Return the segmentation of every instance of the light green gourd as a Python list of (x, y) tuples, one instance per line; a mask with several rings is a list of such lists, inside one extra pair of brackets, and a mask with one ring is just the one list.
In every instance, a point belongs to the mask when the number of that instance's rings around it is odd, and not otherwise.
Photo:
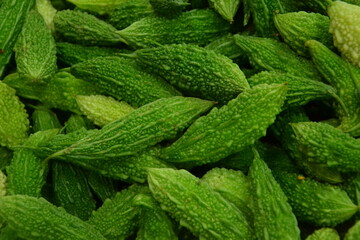
[(340, 237), (336, 230), (331, 228), (322, 228), (317, 230), (306, 238), (306, 240), (340, 240)]
[(236, 14), (240, 6), (241, 2), (240, 0), (209, 0), (210, 6), (214, 8), (223, 18), (231, 23), (234, 21), (235, 14)]
[(348, 231), (345, 235), (344, 240), (356, 240), (360, 238), (360, 221), (357, 221)]
[(68, 2), (70, 2), (75, 5), (81, 9), (86, 10), (88, 10), (92, 12), (95, 12), (102, 15), (108, 13), (109, 13), (117, 6), (125, 1), (126, 0), (68, 0)]

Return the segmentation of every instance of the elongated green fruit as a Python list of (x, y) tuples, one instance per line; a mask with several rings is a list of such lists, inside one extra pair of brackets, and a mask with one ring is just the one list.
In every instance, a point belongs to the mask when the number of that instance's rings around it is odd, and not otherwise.
[(150, 74), (143, 72), (132, 60), (119, 57), (100, 57), (102, 58), (97, 58), (77, 64), (71, 67), (70, 71), (74, 76), (92, 83), (103, 91), (119, 100), (123, 100), (132, 106), (139, 107), (152, 102), (158, 99), (181, 95), (176, 89), (163, 80), (150, 75)]
[(294, 12), (282, 14), (276, 14), (274, 17), (274, 22), (276, 27), (280, 33), (285, 42), (295, 51), (300, 55), (305, 56), (309, 55), (305, 47), (305, 42), (309, 40), (316, 40), (322, 43), (329, 48), (333, 47), (332, 35), (329, 33), (330, 21), (328, 17), (317, 13), (310, 13), (302, 11), (298, 12)]
[(12, 157), (12, 151), (11, 151), (8, 149), (4, 147), (0, 147), (0, 170), (2, 170), (7, 166), (10, 164)]
[(89, 120), (84, 116), (83, 116), (76, 114), (72, 114), (64, 124), (66, 131), (67, 134), (70, 133), (74, 132), (82, 128), (89, 129), (93, 129), (94, 127), (94, 126), (90, 120)]
[(360, 238), (360, 221), (357, 221), (348, 231), (345, 235), (344, 240), (356, 240)]
[(240, 35), (236, 34), (234, 36), (236, 44), (250, 57), (250, 61), (253, 66), (259, 69), (262, 69), (270, 71), (276, 70), (280, 71), (287, 72), (296, 76), (303, 77), (316, 80), (316, 79), (320, 80), (321, 76), (312, 62), (300, 57), (287, 46), (286, 44), (274, 39)]
[(50, 78), (54, 75), (57, 69), (56, 60), (56, 47), (54, 39), (42, 16), (37, 11), (33, 10), (27, 15), (25, 23), (14, 48), (17, 67), (18, 72), (20, 76), (32, 82), (48, 82)]
[(53, 21), (55, 16), (57, 12), (57, 8), (56, 10), (53, 5), (51, 0), (36, 0), (36, 10), (40, 13), (44, 20), (48, 28), (49, 28), (51, 32), (54, 32), (55, 30)]
[(108, 22), (112, 25), (117, 29), (121, 30), (127, 27), (133, 23), (142, 19), (143, 18), (150, 16), (154, 14), (154, 12), (153, 8), (150, 3), (149, 0), (125, 0), (118, 4), (114, 10), (113, 10), (106, 19), (107, 23)]
[(252, 211), (249, 204), (251, 197), (250, 188), (250, 184), (248, 180), (244, 174), (240, 171), (230, 169), (222, 168), (213, 168), (204, 175), (201, 179), (201, 184), (206, 184), (210, 186), (214, 190), (219, 193), (228, 201), (232, 203), (241, 211), (245, 214), (248, 221), (252, 220)]
[(340, 240), (340, 237), (336, 230), (331, 228), (322, 228), (318, 230), (317, 230), (305, 239), (308, 240)]
[(126, 0), (67, 0), (72, 3), (78, 7), (82, 9), (92, 11), (90, 12), (95, 12), (102, 15), (102, 14), (109, 13), (117, 6), (125, 1)]
[(300, 231), (297, 225), (297, 220), (288, 202), (287, 198), (279, 185), (274, 178), (270, 170), (264, 161), (260, 158), (259, 154), (255, 152), (255, 157), (249, 171), (249, 178), (251, 185), (251, 190), (253, 202), (252, 203), (252, 209), (254, 213), (254, 229), (258, 239), (275, 239), (273, 240), (282, 239), (296, 239), (300, 240)]
[(59, 130), (61, 127), (61, 125), (55, 113), (48, 109), (41, 106), (34, 110), (34, 111), (32, 115), (32, 122), (33, 120), (32, 128), (33, 132), (42, 131), (50, 129), (58, 128)]
[(338, 48), (344, 58), (349, 61), (356, 66), (360, 67), (360, 41), (358, 37), (360, 33), (360, 29), (358, 27), (360, 23), (360, 6), (358, 6), (340, 1), (334, 1), (329, 5), (328, 10), (328, 14), (330, 18), (330, 27), (329, 31), (333, 34), (334, 41), (334, 45)]
[(117, 32), (122, 38), (125, 43), (133, 48), (145, 48), (157, 46), (160, 44), (176, 44), (183, 43), (201, 45), (205, 45), (222, 35), (226, 34), (229, 30), (230, 26), (228, 23), (212, 10), (196, 10), (189, 11), (184, 13), (175, 19), (169, 19), (153, 16), (146, 17), (134, 23), (128, 27), (122, 30)]
[(103, 126), (111, 122), (119, 119), (124, 117), (130, 113), (135, 109), (123, 101), (120, 102), (110, 97), (99, 95), (84, 96), (78, 95), (76, 99), (81, 111), (91, 120), (98, 126)]
[(6, 0), (1, 4), (0, 13), (0, 67), (0, 79), (5, 71), (6, 66), (10, 60), (12, 53), (13, 48), (21, 31), (26, 18), (26, 16), (30, 9), (33, 7), (35, 0)]
[(247, 3), (249, 4), (249, 8), (251, 12), (251, 14), (254, 20), (255, 27), (258, 35), (262, 37), (274, 37), (276, 34), (276, 29), (274, 23), (273, 18), (276, 13), (284, 13), (285, 11), (282, 1), (264, 0), (248, 0)]
[(109, 240), (125, 239), (130, 236), (135, 230), (138, 223), (139, 212), (139, 208), (133, 205), (133, 200), (136, 195), (140, 193), (148, 192), (147, 188), (143, 186), (134, 185), (129, 188), (123, 190), (117, 193), (113, 199), (107, 199), (100, 208), (96, 211), (94, 211), (92, 216), (88, 222), (90, 224), (101, 233)]
[(16, 231), (15, 231), (8, 226), (5, 226), (5, 227), (1, 229), (0, 234), (0, 240), (22, 240), (22, 238), (19, 238), (16, 233)]
[(234, 98), (245, 89), (250, 88), (243, 73), (236, 64), (229, 59), (212, 51), (203, 48), (188, 44), (180, 44), (178, 45), (166, 45), (161, 47), (138, 50), (135, 54), (137, 62), (144, 68), (149, 71), (157, 74), (165, 79), (173, 85), (193, 96), (201, 97), (206, 99), (226, 102)]
[(284, 172), (276, 172), (275, 177), (287, 197), (295, 215), (299, 221), (303, 221), (314, 224), (317, 226), (328, 227), (336, 226), (336, 225), (345, 221), (352, 217), (358, 210), (358, 206), (354, 205), (346, 193), (346, 192), (335, 186), (318, 182), (309, 178), (304, 177), (295, 173), (292, 174)]
[[(341, 188), (345, 191), (346, 191), (353, 203), (357, 204), (355, 205), (360, 205), (360, 175), (358, 174), (351, 174), (341, 186)], [(354, 219), (359, 220), (360, 218), (360, 212), (358, 212), (354, 217)]]
[(57, 204), (65, 209), (69, 213), (73, 215), (78, 217), (84, 221), (89, 219), (93, 211), (96, 207), (96, 203), (93, 198), (92, 194), (88, 185), (86, 176), (82, 169), (79, 168), (70, 164), (57, 161), (53, 161), (52, 165), (53, 181), (55, 200)]
[(6, 187), (7, 178), (5, 174), (0, 170), (0, 197), (5, 196), (7, 192), (7, 185)]
[(239, 0), (210, 0), (209, 2), (211, 7), (213, 7), (223, 18), (231, 23), (233, 22), (233, 19), (236, 13), (240, 6), (241, 1)]
[(339, 128), (346, 132), (347, 132), (354, 136), (360, 136), (360, 100), (357, 93), (359, 88), (359, 85), (357, 81), (360, 77), (360, 69), (350, 64), (334, 53), (319, 42), (311, 40), (306, 43), (307, 48), (308, 47), (312, 57), (312, 59), (319, 71), (324, 77), (337, 91), (339, 96), (342, 101), (342, 104), (339, 103), (335, 104), (337, 116), (341, 119), (341, 124)]
[(54, 19), (55, 29), (57, 33), (64, 37), (67, 41), (75, 43), (79, 43), (85, 45), (97, 45), (102, 46), (117, 45), (121, 42), (121, 37), (116, 33), (116, 29), (114, 27), (90, 14), (84, 12), (69, 10), (58, 11)]
[(178, 238), (174, 231), (172, 222), (166, 214), (160, 207), (158, 202), (149, 194), (139, 194), (134, 197), (133, 203), (135, 206), (139, 206), (141, 210), (139, 224), (139, 230), (137, 233), (137, 240), (177, 240)]
[(93, 133), (55, 154), (51, 157), (58, 157), (76, 160), (84, 160), (88, 159), (97, 160), (121, 157), (124, 156), (131, 156), (145, 148), (167, 139), (174, 138), (178, 132), (182, 130), (192, 123), (195, 119), (208, 110), (213, 106), (213, 102), (211, 102), (195, 98), (174, 97), (160, 99), (135, 110), (124, 118), (113, 122), (105, 126), (100, 130)]
[(227, 201), (218, 193), (213, 190), (206, 184), (199, 184), (199, 179), (194, 176), (185, 170), (163, 169), (155, 169), (149, 169), (148, 181), (150, 189), (155, 199), (161, 204), (161, 208), (171, 214), (176, 220), (180, 221), (180, 225), (184, 226), (201, 239), (252, 239), (251, 230), (242, 212), (238, 210), (235, 206)]
[(360, 142), (349, 135), (342, 132), (341, 130), (337, 129), (330, 125), (324, 123), (308, 122), (304, 122), (302, 123), (295, 123), (291, 125), (295, 133), (298, 147), (304, 158), (308, 158), (308, 161), (327, 165), (328, 167), (336, 169), (342, 172), (351, 172), (360, 170), (360, 163), (358, 157), (360, 153)]
[(88, 183), (91, 188), (96, 195), (104, 202), (106, 199), (115, 197), (116, 191), (117, 193), (116, 188), (115, 181), (113, 181), (113, 179), (106, 177), (94, 171), (90, 171), (88, 175)]
[(274, 71), (264, 71), (254, 75), (248, 79), (250, 86), (254, 86), (260, 84), (275, 84), (288, 83), (288, 87), (289, 89), (286, 96), (285, 105), (287, 107), (291, 107), (304, 105), (311, 101), (319, 99), (324, 99), (333, 96), (337, 98), (336, 91), (333, 87), (318, 81), (298, 76), (295, 76), (289, 73), (280, 72)]
[(205, 49), (212, 50), (217, 53), (225, 56), (231, 59), (235, 59), (245, 54), (241, 48), (236, 45), (234, 39), (233, 35), (229, 34), (219, 38), (213, 41), (205, 47)]
[(115, 56), (119, 53), (130, 53), (129, 50), (122, 49), (110, 48), (91, 46), (86, 46), (64, 42), (56, 42), (57, 56), (58, 60), (67, 65), (67, 66), (71, 66), (75, 64), (89, 60), (93, 58), (100, 57)]
[(186, 6), (190, 5), (187, 0), (149, 0), (154, 10), (154, 11), (157, 15), (169, 18), (175, 18), (179, 16), (185, 8)]
[(34, 239), (53, 240), (66, 239), (83, 240), (94, 239), (105, 240), (105, 238), (89, 224), (65, 212), (64, 209), (56, 207), (44, 199), (21, 195), (15, 195), (13, 196), (7, 196), (0, 198), (0, 216), (5, 219), (10, 227), (15, 230), (19, 237), (25, 238), (30, 240)]
[(172, 162), (178, 162), (189, 163), (192, 165), (200, 165), (221, 160), (221, 159), (239, 151), (244, 147), (253, 144), (256, 140), (265, 135), (267, 127), (274, 122), (275, 116), (279, 113), (284, 101), (287, 89), (286, 85), (268, 85), (264, 84), (246, 90), (235, 99), (231, 101), (226, 105), (219, 109), (215, 108), (207, 115), (198, 119), (184, 134), (180, 139), (162, 151), (162, 158), (167, 161)]
[(0, 145), (9, 147), (18, 145), (22, 144), (26, 140), (29, 127), (29, 123), (28, 116), (26, 112), (24, 104), (21, 102), (15, 94), (15, 90), (10, 87), (6, 84), (0, 81), (0, 97), (1, 101), (0, 110)]

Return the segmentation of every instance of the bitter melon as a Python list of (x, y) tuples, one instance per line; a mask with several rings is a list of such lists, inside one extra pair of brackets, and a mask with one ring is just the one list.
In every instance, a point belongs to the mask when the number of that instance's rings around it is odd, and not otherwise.
[(210, 0), (209, 2), (211, 7), (212, 7), (225, 19), (231, 23), (234, 21), (234, 17), (240, 6), (241, 1), (239, 0)]
[(240, 47), (238, 47), (235, 43), (233, 35), (229, 34), (219, 38), (213, 41), (205, 47), (205, 49), (212, 50), (217, 53), (225, 56), (231, 59), (235, 59), (245, 54)]
[(165, 45), (161, 47), (138, 50), (134, 53), (138, 64), (148, 71), (157, 74), (165, 79), (173, 85), (190, 95), (211, 100), (226, 102), (234, 98), (245, 89), (250, 88), (243, 73), (238, 66), (226, 57), (200, 47), (188, 44), (179, 44), (177, 45)]
[(61, 128), (61, 124), (58, 119), (55, 113), (51, 111), (51, 110), (41, 106), (36, 108), (32, 114), (32, 131), (35, 132), (40, 131), (44, 131), (50, 129), (55, 129), (55, 128), (59, 129)]
[(67, 1), (72, 3), (81, 9), (88, 10), (92, 12), (95, 12), (102, 15), (110, 12), (117, 6), (126, 0), (69, 0)]
[(22, 195), (16, 195), (12, 196), (0, 197), (0, 216), (6, 220), (9, 227), (14, 230), (19, 237), (31, 240), (39, 239), (48, 240), (63, 240), (67, 239), (86, 240), (92, 239), (103, 240), (107, 240), (103, 236), (88, 223), (82, 221), (78, 218), (67, 213), (62, 208), (58, 208), (42, 198), (38, 198)]
[(219, 37), (229, 32), (230, 24), (223, 19), (216, 13), (209, 9), (200, 10), (196, 9), (186, 12), (185, 12), (175, 19), (169, 19), (153, 16), (146, 17), (132, 24), (128, 27), (117, 32), (121, 36), (122, 41), (133, 48), (145, 48), (159, 46), (159, 44), (178, 44), (183, 43), (201, 45), (205, 45)]
[(360, 67), (360, 41), (358, 37), (360, 33), (360, 29), (358, 27), (360, 23), (360, 6), (359, 6), (341, 1), (335, 1), (330, 3), (328, 7), (328, 14), (330, 18), (330, 27), (329, 31), (333, 34), (334, 41), (334, 45), (338, 48), (341, 53), (342, 57), (349, 61), (356, 66)]
[(345, 235), (344, 240), (356, 240), (360, 238), (360, 221), (357, 221), (348, 231)]
[(301, 11), (299, 12), (294, 12), (282, 14), (276, 14), (274, 17), (274, 22), (276, 27), (280, 33), (285, 42), (295, 51), (300, 55), (304, 56), (308, 56), (309, 54), (306, 50), (304, 43), (308, 40), (316, 40), (322, 43), (327, 47), (332, 48), (333, 44), (332, 35), (329, 33), (330, 21), (328, 17), (317, 13), (310, 13)]
[(158, 99), (181, 95), (176, 89), (161, 79), (155, 77), (141, 70), (132, 60), (119, 57), (101, 57), (73, 65), (70, 70), (74, 76), (87, 81), (101, 89), (104, 92), (114, 97), (119, 100), (123, 100), (132, 106), (139, 107)]
[(187, 0), (149, 0), (154, 10), (154, 11), (157, 15), (169, 18), (175, 18), (179, 16), (185, 8), (187, 6), (191, 4), (187, 2), (189, 1)]
[(271, 71), (276, 70), (286, 72), (296, 76), (303, 77), (315, 80), (321, 80), (321, 76), (312, 62), (306, 59), (300, 57), (294, 52), (285, 44), (275, 39), (267, 38), (263, 38), (251, 36), (247, 36), (236, 34), (234, 36), (235, 42), (242, 50), (246, 52), (250, 59), (250, 63), (256, 68), (262, 70), (266, 70)]
[(27, 137), (27, 133), (29, 129), (29, 123), (28, 116), (26, 112), (24, 104), (21, 102), (15, 94), (15, 90), (10, 87), (6, 84), (2, 82), (0, 82), (0, 131), (0, 145), (9, 147), (18, 145), (23, 144)]
[(112, 179), (104, 176), (94, 171), (90, 171), (88, 174), (88, 183), (91, 188), (93, 191), (102, 201), (103, 202), (107, 199), (111, 199), (115, 197), (117, 191), (116, 186), (116, 182)]
[(340, 237), (336, 230), (331, 228), (322, 228), (318, 230), (317, 230), (306, 238), (306, 240), (340, 240)]
[(6, 184), (7, 180), (6, 176), (0, 169), (0, 197), (5, 196), (7, 192), (7, 188)]
[(4, 147), (0, 147), (0, 170), (2, 170), (7, 166), (10, 164), (12, 157), (12, 151), (11, 151), (8, 149)]
[(53, 7), (52, 2), (51, 0), (36, 0), (36, 10), (40, 13), (44, 20), (48, 28), (49, 28), (52, 33), (55, 31), (54, 24), (53, 20), (56, 14), (57, 11), (58, 10)]
[(295, 239), (300, 240), (300, 229), (299, 231), (297, 220), (287, 200), (287, 198), (279, 185), (274, 178), (271, 171), (266, 164), (260, 157), (258, 153), (254, 152), (255, 157), (249, 171), (250, 189), (252, 196), (252, 207), (254, 219), (254, 227), (255, 233), (258, 239), (272, 239), (276, 240), (285, 239)]
[(185, 163), (189, 163), (192, 165), (200, 165), (221, 160), (221, 159), (239, 151), (244, 147), (253, 144), (256, 140), (265, 135), (267, 127), (274, 122), (275, 116), (279, 113), (284, 101), (287, 89), (286, 85), (280, 85), (276, 84), (270, 85), (262, 84), (246, 90), (235, 99), (231, 101), (226, 105), (219, 109), (215, 108), (207, 115), (198, 119), (188, 129), (176, 142), (163, 150), (161, 155), (163, 159), (170, 162)]
[(218, 193), (213, 190), (206, 184), (199, 184), (199, 179), (185, 170), (177, 170), (164, 168), (160, 169), (153, 168), (148, 170), (148, 181), (150, 189), (154, 197), (160, 204), (162, 209), (168, 212), (183, 226), (187, 228), (194, 234), (202, 239), (253, 239), (251, 229), (245, 218), (244, 214), (233, 205), (226, 200)]
[(92, 129), (95, 128), (91, 121), (89, 120), (84, 116), (83, 116), (76, 114), (72, 114), (64, 124), (65, 129), (67, 134), (70, 133), (74, 132), (82, 128), (88, 129)]
[(320, 43), (314, 40), (308, 40), (306, 45), (309, 49), (312, 59), (319, 71), (324, 77), (337, 91), (337, 93), (341, 101), (335, 103), (335, 108), (337, 116), (340, 118), (341, 122), (340, 129), (354, 136), (360, 136), (360, 101), (358, 94), (359, 85), (358, 80), (360, 77), (360, 69), (352, 65), (330, 50)]
[(346, 192), (335, 186), (318, 182), (314, 180), (295, 173), (275, 172), (274, 176), (284, 192), (298, 220), (314, 224), (314, 225), (324, 227), (332, 227), (349, 219), (358, 211), (358, 207), (351, 201)]

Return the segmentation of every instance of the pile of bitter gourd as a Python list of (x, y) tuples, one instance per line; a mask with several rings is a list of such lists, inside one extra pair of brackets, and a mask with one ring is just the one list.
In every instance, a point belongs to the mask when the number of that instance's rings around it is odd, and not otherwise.
[(24, 239), (75, 240), (129, 239), (146, 240), (202, 239), (239, 240), (360, 240), (360, 13), (360, 1), (295, 0), (0, 0), (0, 240)]

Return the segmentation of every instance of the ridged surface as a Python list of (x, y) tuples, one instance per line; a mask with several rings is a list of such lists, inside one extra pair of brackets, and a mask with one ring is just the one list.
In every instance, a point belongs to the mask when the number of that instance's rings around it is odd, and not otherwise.
[(312, 234), (305, 239), (307, 240), (340, 240), (340, 236), (339, 235), (335, 229), (327, 228), (322, 228), (318, 230), (317, 230)]
[(210, 0), (210, 5), (225, 19), (231, 23), (233, 22), (233, 19), (236, 13), (240, 6), (241, 1), (239, 0)]
[(32, 82), (48, 82), (50, 78), (54, 75), (57, 69), (56, 56), (56, 48), (55, 41), (42, 16), (33, 9), (27, 16), (25, 23), (14, 48), (15, 54), (15, 58), (19, 75)]
[(354, 136), (360, 136), (360, 99), (358, 96), (358, 91), (359, 85), (358, 80), (360, 77), (360, 69), (352, 65), (330, 50), (325, 46), (319, 42), (311, 40), (306, 42), (306, 45), (309, 49), (312, 59), (319, 71), (324, 77), (337, 91), (337, 93), (342, 102), (335, 103), (335, 108), (337, 116), (341, 119), (341, 123), (340, 129)]
[(198, 119), (187, 130), (176, 142), (163, 150), (161, 155), (163, 159), (170, 162), (189, 163), (195, 165), (200, 165), (221, 160), (221, 159), (239, 151), (244, 147), (252, 144), (258, 139), (266, 134), (266, 128), (275, 121), (275, 116), (279, 113), (284, 101), (287, 89), (285, 85), (265, 85), (259, 85), (251, 89), (246, 90), (235, 99), (231, 101), (226, 105), (219, 109), (215, 108), (207, 115)]
[(139, 50), (135, 52), (137, 62), (147, 70), (160, 76), (179, 89), (192, 96), (200, 97), (211, 100), (226, 102), (234, 98), (245, 89), (250, 88), (243, 73), (238, 66), (226, 57), (209, 50), (189, 44), (179, 44), (177, 45), (166, 45), (162, 47), (152, 48)]
[(69, 0), (69, 1), (81, 9), (85, 10), (89, 10), (91, 12), (95, 12), (99, 14), (103, 14), (111, 12), (114, 8), (126, 0)]
[(6, 84), (0, 81), (0, 146), (14, 146), (22, 144), (27, 138), (27, 133), (29, 129), (29, 124), (28, 115), (26, 112), (24, 105), (15, 94), (15, 90), (10, 87)]
[(31, 240), (66, 240), (70, 239), (77, 240), (87, 240), (91, 239), (102, 240), (106, 239), (89, 224), (82, 221), (76, 217), (66, 213), (64, 209), (56, 207), (42, 198), (37, 198), (21, 195), (17, 195), (15, 196), (7, 196), (0, 198), (0, 216), (5, 219), (11, 228), (15, 230), (19, 237), (25, 238)]
[(50, 110), (50, 109), (39, 107), (40, 108), (34, 110), (32, 114), (32, 128), (33, 132), (42, 131), (55, 128), (59, 129), (61, 128), (61, 124), (58, 119), (55, 113)]
[(7, 178), (5, 174), (0, 170), (0, 197), (5, 196), (7, 192), (7, 185), (6, 187)]
[(183, 226), (189, 229), (195, 236), (199, 236), (202, 239), (252, 239), (252, 235), (250, 227), (246, 220), (244, 215), (232, 204), (228, 202), (218, 193), (213, 190), (207, 185), (203, 184), (199, 184), (199, 179), (194, 176), (185, 170), (163, 169), (154, 169), (149, 170), (148, 180), (150, 189), (155, 199), (161, 204), (161, 208), (169, 213)]
[(222, 35), (227, 33), (230, 28), (230, 24), (228, 23), (212, 10), (193, 10), (184, 13), (175, 19), (169, 19), (153, 16), (144, 18), (134, 23), (128, 27), (118, 32), (118, 33), (123, 39), (125, 43), (134, 48), (144, 48), (158, 46), (161, 44), (175, 44), (184, 43), (200, 45), (205, 45)]
[(231, 59), (234, 59), (243, 55), (244, 55), (244, 53), (242, 49), (236, 45), (234, 39), (233, 35), (229, 34), (219, 38), (213, 41), (204, 48), (210, 50), (211, 50), (219, 54), (221, 54)]
[(304, 178), (295, 173), (291, 174), (283, 172), (276, 172), (275, 177), (287, 197), (295, 215), (299, 221), (303, 221), (322, 227), (331, 227), (350, 219), (358, 210), (358, 206), (354, 205), (346, 193), (346, 192), (335, 186), (318, 182), (309, 178)]
[(255, 156), (248, 175), (251, 188), (252, 200), (252, 208), (254, 215), (254, 231), (258, 239), (289, 240), (300, 240), (300, 229), (299, 231), (297, 220), (288, 202), (287, 198), (279, 185), (274, 178), (271, 171), (263, 160), (262, 160), (257, 152), (254, 152)]
[(294, 52), (285, 44), (275, 39), (255, 37), (251, 36), (246, 36), (237, 34), (233, 36), (235, 37), (235, 42), (242, 50), (246, 52), (250, 59), (250, 63), (256, 68), (269, 71), (276, 70), (290, 73), (296, 76), (303, 77), (316, 80), (316, 79), (320, 80), (321, 78), (320, 74), (312, 62), (306, 59), (300, 57)]
[(357, 221), (348, 231), (345, 235), (344, 240), (356, 240), (360, 238), (360, 221)]
[(96, 195), (104, 202), (106, 199), (115, 197), (117, 191), (115, 181), (111, 178), (106, 177), (94, 171), (91, 171), (88, 175), (88, 183), (91, 188)]
[(179, 16), (183, 11), (187, 5), (190, 5), (187, 0), (149, 0), (153, 8), (155, 13), (159, 16), (161, 16), (169, 18), (175, 18)]
[(108, 95), (110, 95), (119, 100), (123, 100), (134, 107), (139, 107), (152, 102), (158, 99), (181, 95), (176, 89), (163, 80), (150, 75), (150, 74), (143, 72), (132, 60), (119, 57), (100, 57), (102, 58), (97, 58), (77, 64), (71, 67), (71, 73), (77, 77), (91, 83), (99, 88)]

